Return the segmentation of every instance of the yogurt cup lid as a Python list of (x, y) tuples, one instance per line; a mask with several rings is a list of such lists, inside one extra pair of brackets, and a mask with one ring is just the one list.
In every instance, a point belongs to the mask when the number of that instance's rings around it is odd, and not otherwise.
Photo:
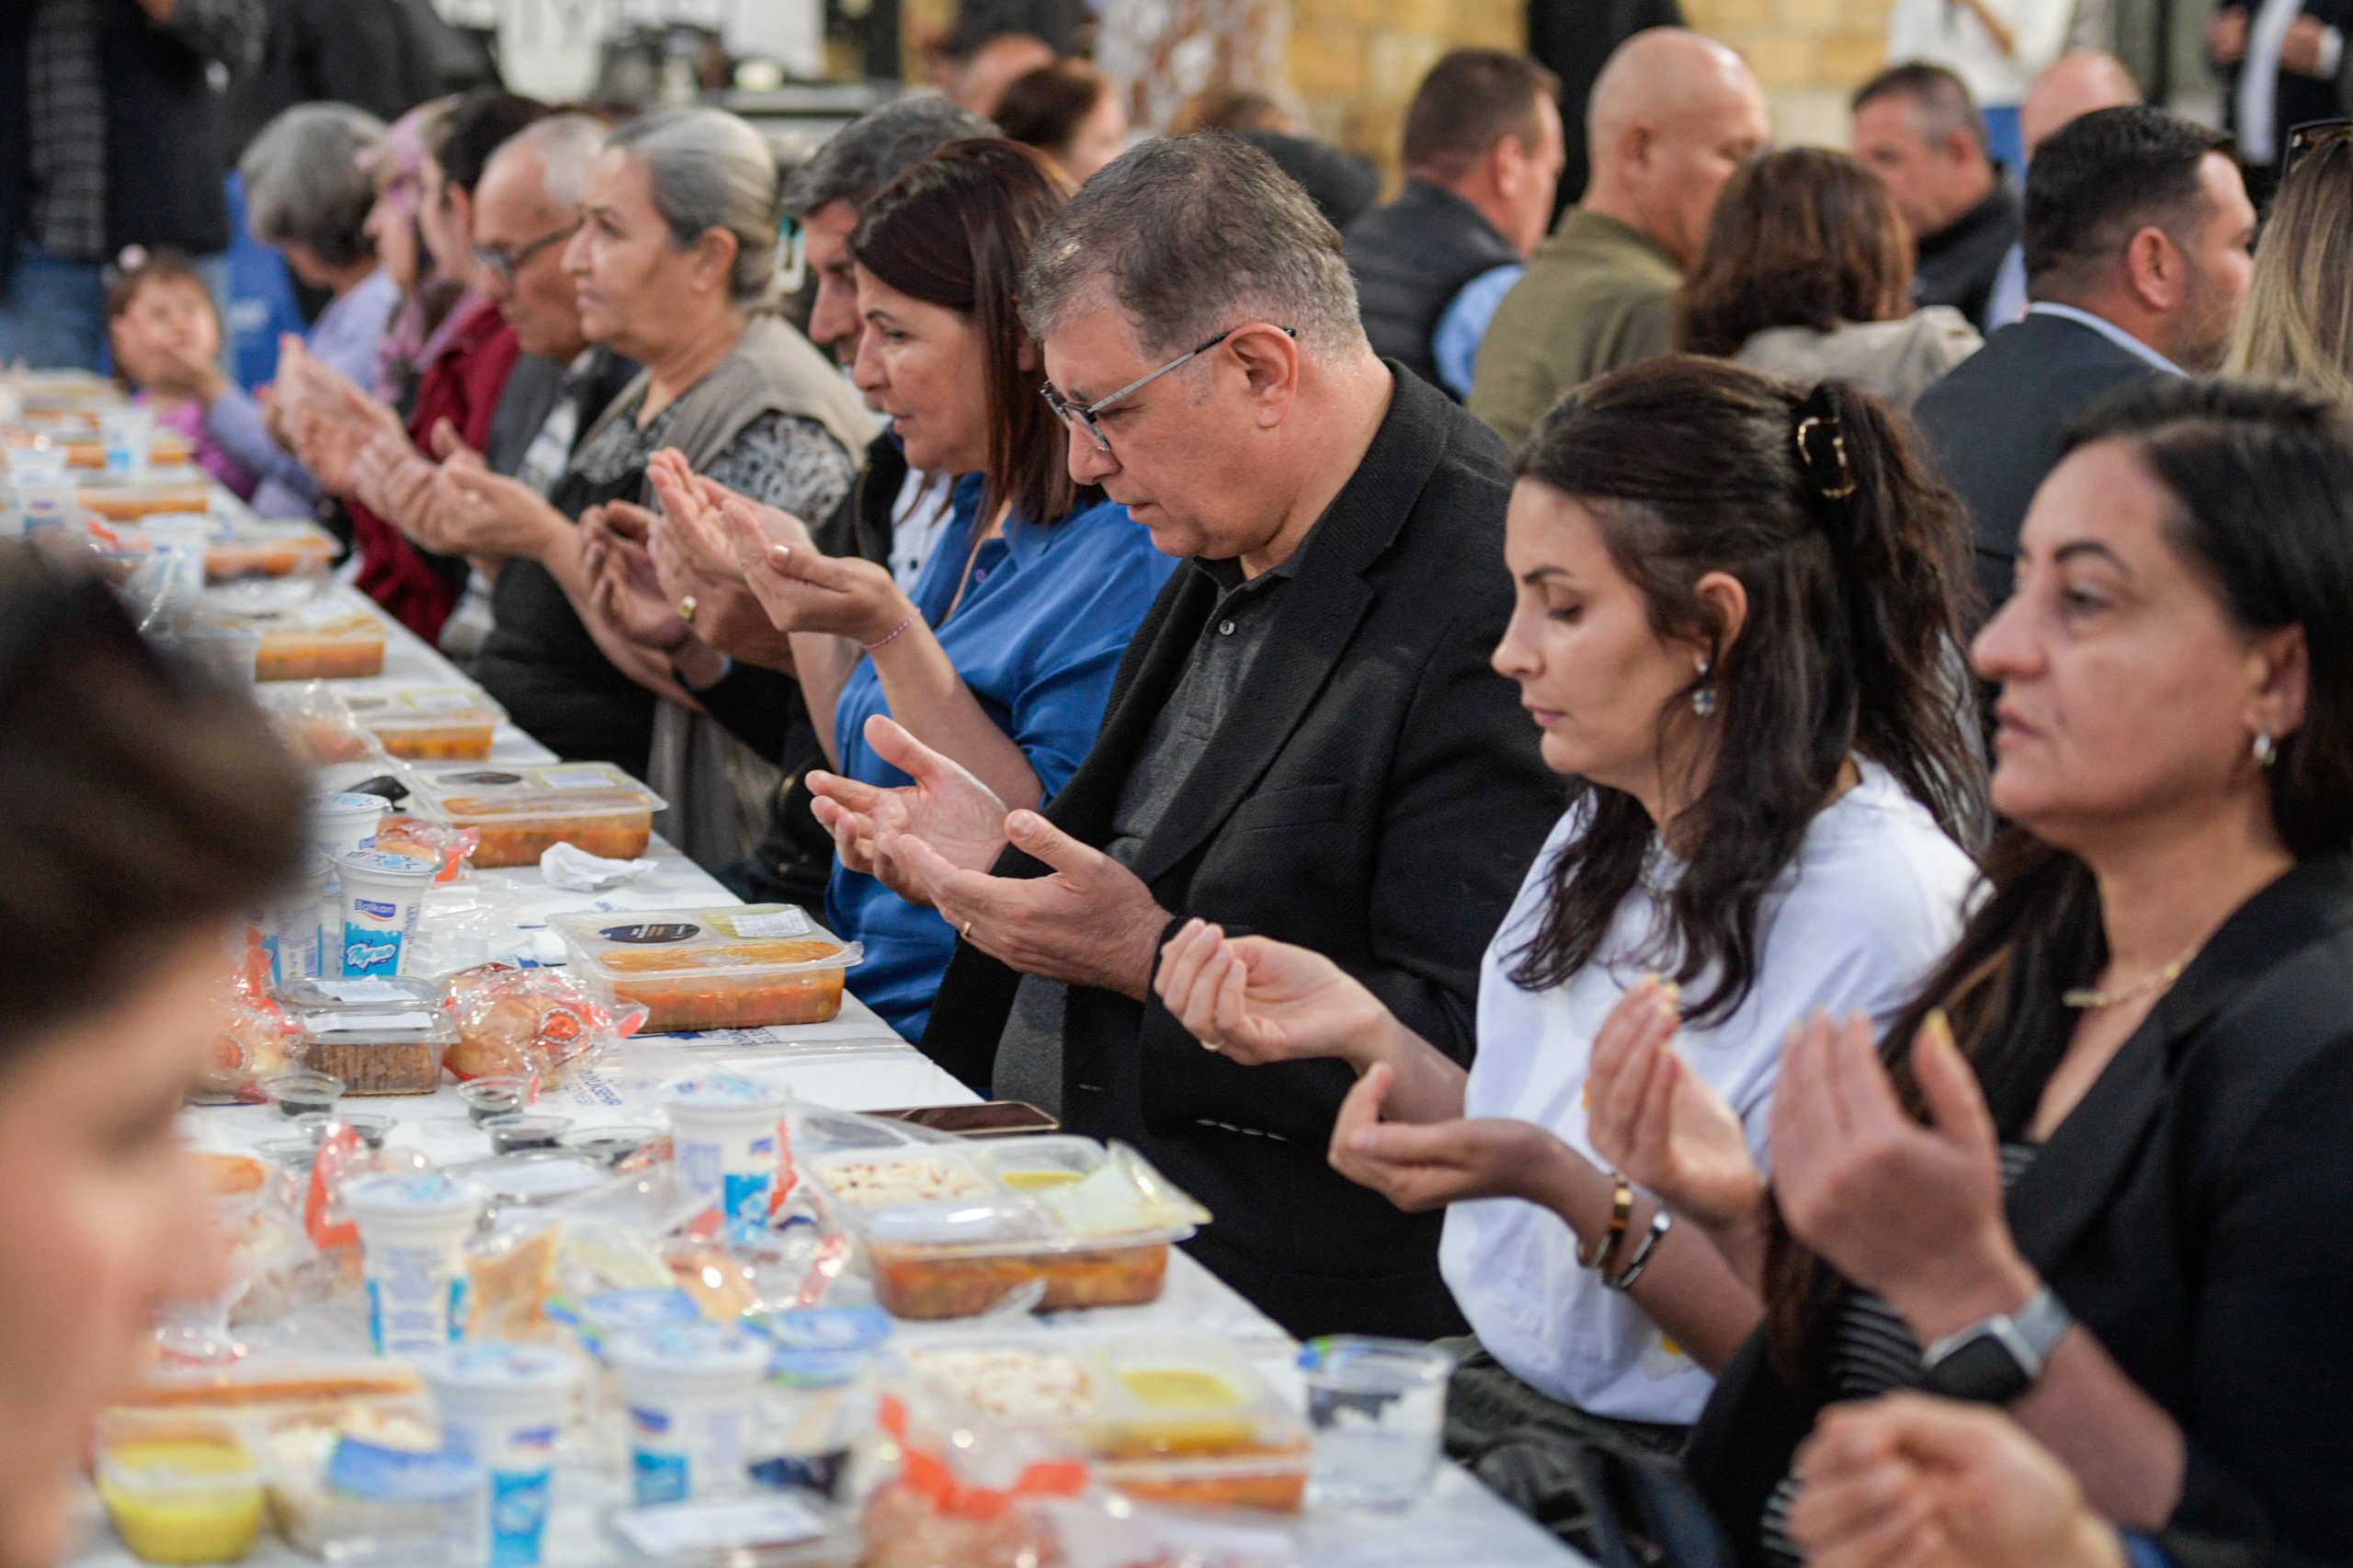
[(661, 1094), (664, 1105), (691, 1110), (766, 1109), (783, 1106), (786, 1097), (782, 1092), (758, 1081), (731, 1074), (708, 1074), (678, 1079), (667, 1085)]
[(766, 1371), (774, 1347), (768, 1340), (738, 1328), (682, 1324), (642, 1330), (622, 1336), (610, 1349), (611, 1359), (620, 1369), (654, 1374), (690, 1377), (751, 1377)]
[(478, 1211), (484, 1200), (482, 1191), (437, 1170), (409, 1174), (380, 1174), (358, 1177), (344, 1185), (339, 1195), (344, 1207), (355, 1213), (423, 1217), (457, 1216)]
[(693, 1297), (676, 1288), (638, 1288), (604, 1291), (585, 1299), (576, 1310), (582, 1324), (606, 1334), (698, 1324), (702, 1318)]
[(439, 872), (437, 861), (405, 855), (370, 849), (346, 852), (335, 858), (340, 869), (360, 873), (364, 876), (374, 876), (429, 883)]
[(340, 791), (314, 793), (308, 798), (307, 808), (313, 816), (334, 816), (362, 813), (381, 814), (391, 811), (391, 803), (379, 795)]
[(550, 1346), (503, 1342), (484, 1342), (468, 1345), (425, 1362), (419, 1369), (426, 1380), (436, 1388), (468, 1392), (498, 1392), (529, 1391), (556, 1392), (568, 1389), (581, 1379), (581, 1365), (573, 1358)]
[(892, 1333), (892, 1322), (887, 1313), (876, 1307), (806, 1308), (781, 1312), (767, 1321), (767, 1333), (779, 1347), (794, 1350), (862, 1350), (877, 1345)]

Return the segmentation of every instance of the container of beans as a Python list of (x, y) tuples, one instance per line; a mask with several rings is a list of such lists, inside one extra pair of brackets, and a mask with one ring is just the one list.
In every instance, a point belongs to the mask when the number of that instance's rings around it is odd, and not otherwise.
[(444, 1054), (458, 1038), (455, 1023), (439, 1003), (439, 989), (433, 982), (395, 976), (336, 980), (301, 980), (281, 988), (280, 1000), (302, 1032), (301, 1056), (307, 1067), (342, 1079), (347, 1094), (356, 1096), (430, 1095), (440, 1085)]
[(862, 946), (835, 938), (794, 905), (759, 904), (722, 909), (561, 915), (550, 918), (570, 949), (574, 972), (592, 975), (617, 998), (648, 1007), (647, 1031), (664, 1033), (820, 1023), (834, 1019), (842, 1006), (846, 971), (863, 957)]

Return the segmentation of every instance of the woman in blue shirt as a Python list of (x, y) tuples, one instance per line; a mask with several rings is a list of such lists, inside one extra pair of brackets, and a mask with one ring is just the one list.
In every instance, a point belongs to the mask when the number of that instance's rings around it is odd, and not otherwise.
[[(912, 169), (868, 205), (852, 245), (863, 332), (852, 379), (890, 416), (913, 469), (957, 473), (953, 517), (908, 595), (876, 563), (822, 556), (795, 518), (729, 496), (719, 505), (747, 583), (790, 639), (804, 696), (836, 772), (880, 786), (910, 781), (869, 743), (869, 721), (885, 714), (975, 775), (1010, 808), (1042, 806), (1093, 746), (1119, 662), (1137, 625), (1175, 565), (1120, 506), (1070, 481), (1064, 431), (1043, 399), (1040, 356), (1019, 324), (1015, 290), (1032, 237), (1070, 195), (1069, 182), (1033, 151), (1004, 141), (953, 142)], [(910, 1040), (920, 1038), (955, 935), (935, 912), (910, 904), (870, 876), (835, 866), (826, 904), (835, 929), (867, 945), (850, 988)]]

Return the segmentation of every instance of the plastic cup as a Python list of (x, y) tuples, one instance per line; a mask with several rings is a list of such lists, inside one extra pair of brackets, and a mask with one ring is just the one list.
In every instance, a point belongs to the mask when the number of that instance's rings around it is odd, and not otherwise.
[(333, 859), (346, 853), (373, 849), (377, 824), (392, 808), (381, 796), (347, 792), (328, 792), (311, 795), (307, 802), (314, 847)]
[(1439, 1457), (1448, 1381), (1454, 1367), (1452, 1355), (1437, 1346), (1402, 1340), (1338, 1335), (1309, 1342), (1300, 1354), (1313, 1441), (1311, 1483), (1317, 1503), (1343, 1509), (1397, 1511), (1411, 1507), (1428, 1487)]
[(423, 1356), (442, 1351), (456, 1340), (462, 1326), (466, 1278), (460, 1249), (483, 1208), (483, 1194), (438, 1171), (406, 1175), (383, 1174), (355, 1178), (341, 1188), (341, 1204), (358, 1228), (371, 1342), (380, 1355)]
[(22, 532), (28, 535), (66, 528), (75, 521), (80, 508), (76, 485), (65, 480), (17, 481), (13, 487)]
[(70, 479), (68, 454), (64, 448), (44, 441), (31, 446), (11, 449), (6, 457), (7, 477), (13, 485), (64, 483)]
[(439, 1406), (445, 1446), (470, 1458), (488, 1474), (490, 1568), (535, 1568), (540, 1562), (557, 1434), (584, 1370), (576, 1358), (551, 1346), (489, 1343), (451, 1350), (420, 1369)]
[(673, 1134), (675, 1162), (688, 1185), (718, 1209), (732, 1234), (756, 1233), (764, 1225), (785, 1152), (780, 1123), (787, 1100), (781, 1092), (750, 1078), (713, 1073), (673, 1081), (661, 1096)]
[(298, 978), (321, 976), (323, 939), (321, 910), (332, 866), (325, 855), (314, 851), (306, 866), (302, 881), (266, 913), (261, 925), (264, 949), (269, 956), (273, 984), (282, 984)]
[(99, 415), (99, 430), (106, 474), (110, 483), (136, 483), (143, 480), (148, 472), (154, 426), (153, 411), (139, 407), (108, 409)]
[(555, 1149), (571, 1124), (570, 1118), (545, 1113), (515, 1113), (492, 1117), (480, 1124), (489, 1139), (494, 1155), (505, 1155)]
[(767, 1339), (739, 1329), (700, 1325), (666, 1328), (622, 1336), (608, 1348), (627, 1417), (633, 1498), (640, 1506), (734, 1493), (745, 1484), (748, 1435), (755, 1395), (773, 1349)]
[(403, 972), (404, 947), (414, 937), (426, 893), (431, 885), (436, 869), (430, 862), (371, 849), (344, 854), (335, 862), (342, 889), (339, 971), (344, 977), (387, 976)]

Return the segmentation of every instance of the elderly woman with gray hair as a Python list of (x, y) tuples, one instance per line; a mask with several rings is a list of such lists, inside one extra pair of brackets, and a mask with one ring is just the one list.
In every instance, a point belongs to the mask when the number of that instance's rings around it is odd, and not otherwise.
[[(254, 236), (277, 249), (300, 281), (332, 296), (304, 340), (308, 353), (365, 386), (374, 380), (381, 339), (401, 298), (400, 285), (380, 263), (366, 224), (377, 193), (361, 157), (385, 132), (385, 124), (365, 111), (339, 103), (313, 103), (290, 108), (269, 121), (238, 162)], [(258, 481), (251, 504), (264, 517), (311, 517), (320, 494), (312, 475), (273, 436), (265, 405), (223, 375), (213, 358), (169, 351), (161, 390), (194, 400), (203, 408), (203, 434)]]
[(768, 147), (747, 124), (722, 111), (699, 107), (654, 114), (618, 130), (589, 168), (579, 230), (567, 241), (563, 265), (576, 285), (583, 335), (644, 367), (585, 435), (545, 498), (461, 454), (444, 465), (436, 547), (501, 561), (491, 597), (495, 622), (477, 662), (476, 676), (528, 731), (565, 757), (607, 760), (647, 778), (677, 804), (664, 831), (706, 865), (734, 859), (766, 801), (729, 784), (759, 768), (693, 709), (664, 662), (627, 640), (597, 615), (583, 564), (581, 522), (648, 502), (646, 460), (663, 447), (679, 449), (693, 470), (734, 491), (798, 515), (824, 516), (847, 492), (874, 426), (857, 393), (809, 341), (771, 310), (779, 210), (778, 168)]

